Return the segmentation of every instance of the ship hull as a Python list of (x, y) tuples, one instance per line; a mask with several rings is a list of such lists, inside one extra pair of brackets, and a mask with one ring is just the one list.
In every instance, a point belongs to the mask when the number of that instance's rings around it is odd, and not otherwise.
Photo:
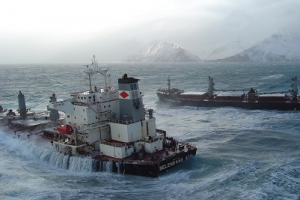
[[(176, 147), (166, 147), (166, 149), (154, 153), (153, 160), (150, 159), (151, 155), (146, 153), (145, 158), (141, 159), (131, 156), (128, 158), (120, 159), (99, 155), (90, 158), (93, 160), (92, 165), (92, 171), (97, 172), (110, 172), (114, 173), (135, 175), (149, 177), (158, 177), (162, 174), (166, 172), (170, 169), (178, 165), (188, 159), (196, 155), (197, 148), (186, 143), (187, 147), (181, 150), (177, 149), (173, 149)], [(42, 136), (39, 131), (36, 136), (41, 136), (41, 140), (49, 141), (52, 145), (53, 146), (52, 142), (56, 131), (50, 129), (46, 129), (42, 131)], [(62, 164), (68, 169), (71, 168), (72, 164), (72, 156), (65, 153), (61, 152), (65, 156), (63, 160), (67, 163)], [(12, 126), (9, 132), (17, 132), (16, 127)], [(79, 155), (73, 157), (84, 157), (87, 155)], [(166, 151), (171, 152), (167, 157)], [(30, 128), (29, 126), (25, 128)]]
[(95, 171), (107, 171), (106, 163), (108, 162), (111, 163), (111, 167), (108, 171), (122, 174), (126, 174), (142, 176), (151, 177), (157, 177), (161, 175), (163, 173), (183, 162), (187, 159), (191, 157), (196, 155), (196, 153), (197, 149), (195, 148), (185, 152), (183, 151), (171, 156), (163, 158), (164, 159), (154, 161), (134, 160), (128, 160), (124, 159), (122, 160), (118, 160), (111, 158), (106, 159), (96, 158), (94, 167)]
[[(144, 158), (140, 159), (136, 156), (130, 156), (123, 159), (119, 159), (101, 155), (97, 155), (90, 158), (93, 160), (91, 168), (95, 172), (110, 172), (122, 174), (126, 174), (142, 176), (149, 177), (157, 177), (183, 162), (189, 158), (195, 156), (198, 148), (186, 143), (184, 148), (180, 149), (180, 145), (170, 146), (166, 146), (163, 150), (156, 152), (151, 155), (150, 153), (145, 154)], [(49, 128), (51, 129), (45, 129), (40, 132), (33, 133), (37, 136), (41, 136), (41, 140), (49, 141), (54, 148), (53, 141), (54, 136), (55, 138), (56, 130)], [(27, 130), (29, 131), (32, 127), (27, 124), (21, 124), (22, 129), (20, 130), (15, 128), (19, 128), (19, 124), (13, 123), (9, 129), (11, 133), (16, 132)], [(72, 165), (72, 155), (68, 155), (66, 152), (60, 152), (65, 155), (64, 161), (64, 165), (68, 170)], [(44, 123), (34, 126), (38, 130), (44, 128)], [(73, 155), (75, 157), (84, 157), (88, 155)], [(42, 132), (42, 136), (40, 133)]]
[(270, 110), (300, 110), (300, 105), (299, 103), (287, 102), (259, 102), (255, 101), (251, 102), (251, 101), (231, 102), (223, 102), (217, 101), (219, 102), (211, 101), (194, 101), (184, 100), (179, 104), (188, 106), (205, 107), (236, 107), (246, 109), (251, 109)]
[(157, 92), (157, 95), (160, 101), (169, 103), (173, 105), (179, 106), (183, 106), (206, 107), (235, 107), (247, 109), (251, 109), (272, 110), (300, 110), (300, 101), (296, 100), (290, 101), (286, 100), (278, 101), (274, 101), (271, 99), (267, 101), (249, 100), (231, 100), (233, 101), (218, 99), (219, 100), (206, 98), (201, 98), (193, 100), (187, 99), (179, 95), (176, 96), (171, 94), (161, 93)]

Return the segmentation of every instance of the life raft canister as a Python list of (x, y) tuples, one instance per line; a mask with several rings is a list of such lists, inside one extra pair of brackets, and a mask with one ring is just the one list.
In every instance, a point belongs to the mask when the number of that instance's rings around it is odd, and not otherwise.
[(71, 135), (73, 133), (73, 129), (72, 126), (71, 126), (67, 124), (68, 125), (61, 125), (57, 126), (57, 131), (58, 131), (63, 134)]

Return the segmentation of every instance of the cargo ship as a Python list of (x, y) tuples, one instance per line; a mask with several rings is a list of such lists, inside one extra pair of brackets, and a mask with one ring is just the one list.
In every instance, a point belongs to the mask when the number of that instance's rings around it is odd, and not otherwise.
[(157, 89), (156, 93), (160, 101), (169, 103), (173, 105), (180, 106), (212, 107), (235, 107), (247, 109), (278, 110), (300, 110), (300, 101), (298, 96), (297, 79), (297, 75), (291, 79), (291, 90), (284, 92), (258, 93), (256, 89), (251, 88), (245, 92), (238, 91), (234, 90), (218, 90), (214, 88), (215, 84), (212, 77), (208, 77), (208, 87), (207, 91), (201, 92), (185, 92), (184, 90), (176, 88), (171, 88), (171, 80), (168, 76), (167, 82), (168, 88), (164, 89)]
[[(44, 140), (49, 140), (47, 147), (63, 155), (63, 159), (66, 166), (69, 166), (72, 157), (89, 157), (92, 159), (93, 171), (105, 171), (108, 163), (112, 172), (152, 177), (156, 177), (165, 172), (189, 158), (196, 155), (197, 148), (189, 143), (179, 141), (172, 137), (168, 137), (166, 131), (156, 128), (156, 118), (154, 117), (152, 109), (145, 109), (143, 103), (142, 94), (139, 89), (138, 80), (125, 74), (118, 81), (118, 90), (110, 85), (110, 76), (106, 70), (100, 69), (94, 57), (91, 65), (86, 65), (87, 69), (84, 71), (89, 81), (89, 89), (85, 91), (75, 92), (70, 94), (71, 98), (63, 101), (57, 101), (55, 94), (51, 95), (47, 111), (42, 114), (37, 112), (30, 114), (26, 108), (25, 99), (24, 95), (20, 91), (18, 97), (19, 103), (19, 107), (18, 111), (6, 110), (2, 109), (0, 117), (8, 129), (20, 138), (20, 134), (27, 134), (28, 138), (35, 134), (40, 136)], [(99, 73), (103, 75), (105, 84), (103, 88), (93, 87), (91, 79), (93, 75)], [(34, 131), (39, 129), (42, 131)]]

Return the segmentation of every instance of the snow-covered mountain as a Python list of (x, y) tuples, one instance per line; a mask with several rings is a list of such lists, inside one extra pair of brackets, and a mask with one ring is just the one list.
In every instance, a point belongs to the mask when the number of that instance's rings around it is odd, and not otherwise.
[(241, 42), (240, 40), (232, 42), (231, 42), (225, 45), (214, 50), (213, 51), (206, 59), (207, 60), (214, 60), (223, 59), (237, 54), (244, 51), (245, 50), (250, 47), (251, 47), (251, 44)]
[(219, 59), (218, 61), (226, 61), (233, 62), (237, 61), (260, 62), (300, 62), (300, 35), (295, 33), (281, 32), (272, 35), (244, 51), (233, 56), (228, 57), (223, 59)]
[(152, 42), (142, 46), (135, 51), (127, 57), (124, 61), (125, 62), (140, 62), (144, 63), (155, 62), (200, 62), (201, 60), (200, 58), (184, 49), (178, 45), (173, 43), (163, 42)]

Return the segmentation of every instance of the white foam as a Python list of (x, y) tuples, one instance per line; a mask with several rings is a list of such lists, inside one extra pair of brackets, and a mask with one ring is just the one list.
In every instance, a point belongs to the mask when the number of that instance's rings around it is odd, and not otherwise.
[(45, 141), (39, 141), (38, 140), (39, 144), (35, 143), (34, 136), (31, 136), (31, 140), (25, 139), (24, 136), (19, 138), (10, 134), (6, 133), (0, 132), (1, 143), (5, 145), (8, 150), (17, 152), (16, 154), (32, 159), (44, 161), (54, 167), (64, 169), (68, 169), (72, 172), (93, 172), (93, 160), (89, 157), (71, 157), (67, 155), (54, 151), (51, 147), (50, 142), (46, 143)]
[(274, 74), (276, 75), (272, 75), (266, 76), (261, 78), (260, 80), (274, 80), (283, 78), (285, 76), (282, 74)]

